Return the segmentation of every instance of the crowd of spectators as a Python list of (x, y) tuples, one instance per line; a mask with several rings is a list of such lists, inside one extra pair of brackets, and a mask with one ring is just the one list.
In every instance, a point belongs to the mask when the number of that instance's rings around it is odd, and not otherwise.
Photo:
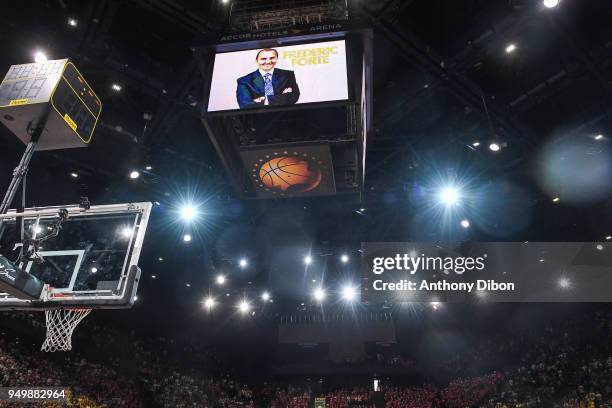
[[(282, 384), (263, 379), (257, 383), (247, 380), (238, 380), (240, 373), (222, 374), (212, 368), (218, 365), (219, 353), (195, 342), (187, 343), (159, 337), (140, 339), (133, 333), (126, 334), (127, 341), (122, 342), (120, 334), (92, 326), (87, 329), (90, 348), (62, 354), (60, 359), (37, 351), (37, 347), (23, 339), (0, 336), (0, 386), (36, 386), (71, 387), (70, 406), (81, 408), (134, 408), (147, 407), (206, 408), (210, 407), (233, 408), (243, 407), (302, 408), (310, 407), (315, 397), (325, 398), (327, 408), (370, 408), (382, 405), (391, 408), (457, 408), (472, 407), (495, 408), (612, 408), (612, 313), (601, 312), (587, 323), (588, 333), (580, 322), (569, 321), (533, 332), (520, 333), (499, 343), (484, 342), (471, 352), (440, 363), (440, 367), (454, 373), (453, 380), (440, 382), (432, 379), (424, 384), (407, 384), (398, 379), (385, 380), (378, 394), (366, 386), (347, 386), (330, 389), (317, 388), (316, 392), (309, 387), (295, 385), (288, 381)], [(460, 366), (473, 367), (469, 359), (481, 360), (487, 355), (496, 361), (507, 361), (496, 370), (487, 370), (487, 365), (477, 365), (483, 373), (460, 376)], [(412, 365), (411, 360), (392, 354), (379, 356), (382, 362)], [(91, 352), (104, 347), (104, 354)], [(34, 319), (30, 322), (36, 327), (41, 324)]]

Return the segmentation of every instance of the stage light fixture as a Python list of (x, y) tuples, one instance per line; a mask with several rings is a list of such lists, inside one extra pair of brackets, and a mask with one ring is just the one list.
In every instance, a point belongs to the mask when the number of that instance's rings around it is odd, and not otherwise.
[(341, 262), (343, 263), (347, 263), (349, 260), (349, 258), (347, 254), (342, 254), (340, 258)]
[(594, 138), (596, 140), (602, 140), (604, 136), (601, 134), (597, 134), (599, 135), (595, 135)]
[(246, 258), (241, 258), (239, 261), (239, 266), (242, 268), (246, 268), (248, 266), (248, 262)]
[(554, 202), (556, 202), (560, 201), (560, 198), (559, 197), (555, 197), (551, 200)]
[(197, 216), (197, 211), (196, 207), (192, 204), (186, 204), (181, 207), (180, 212), (181, 217), (183, 220), (188, 222), (194, 220)]
[(612, 236), (610, 235), (609, 235), (604, 238), (607, 240), (612, 240)]
[(508, 47), (505, 48), (505, 52), (509, 54), (515, 51), (517, 47), (516, 46), (516, 45), (512, 43), (506, 46)]
[(69, 26), (74, 27), (76, 27), (78, 24), (77, 20), (73, 18), (69, 18), (67, 22)]
[(42, 63), (47, 61), (48, 60), (46, 55), (44, 53), (40, 51), (36, 51), (34, 55), (34, 61), (37, 63)]
[(476, 141), (472, 143), (473, 148), (474, 147), (476, 147), (480, 146), (480, 142)]
[(77, 173), (73, 172), (69, 174), (71, 175), (70, 176), (73, 178), (77, 178), (79, 177)]
[(131, 172), (129, 176), (132, 179), (136, 179), (140, 177), (140, 173), (137, 171), (135, 170)]
[(316, 301), (318, 302), (322, 302), (325, 298), (325, 292), (323, 289), (319, 288), (317, 288), (314, 292), (313, 296)]
[(440, 307), (440, 302), (434, 302), (436, 301), (430, 303), (430, 304), (433, 310), (438, 310)]
[(238, 308), (240, 312), (244, 314), (248, 312), (250, 308), (250, 305), (247, 300), (243, 300), (238, 304)]
[(116, 92), (120, 92), (122, 90), (122, 86), (121, 85), (117, 83), (113, 83), (111, 86), (112, 90)]
[(190, 286), (191, 288), (191, 284), (190, 283), (186, 283), (185, 286), (189, 288)]
[(207, 297), (204, 301), (203, 303), (206, 309), (210, 310), (215, 306), (215, 302), (214, 298), (210, 297)]
[(469, 228), (470, 226), (470, 224), (469, 220), (465, 219), (461, 221), (461, 226), (464, 228)]
[(571, 283), (568, 278), (561, 278), (559, 281), (559, 286), (564, 289), (566, 289), (570, 287)]
[(270, 294), (268, 292), (264, 292), (261, 297), (262, 297), (263, 302), (264, 301), (268, 301), (270, 298)]
[(148, 171), (149, 171), (153, 169), (153, 167), (149, 165), (148, 165), (144, 168)]
[(602, 244), (597, 244), (596, 247), (597, 250), (602, 251), (603, 251), (604, 247)]
[(189, 234), (184, 234), (183, 239), (184, 242), (190, 242), (192, 240), (192, 236)]
[(312, 262), (312, 257), (310, 255), (306, 255), (308, 256), (305, 256), (303, 260), (306, 265), (310, 265)]
[(452, 187), (444, 187), (440, 192), (439, 196), (442, 203), (448, 206), (455, 205), (458, 201), (460, 197), (459, 191), (456, 188)]
[(559, 5), (559, 0), (543, 0), (543, 5), (547, 8), (553, 8)]
[(91, 273), (95, 274), (95, 273), (99, 272), (98, 271), (97, 267), (92, 267), (91, 269)]
[(219, 285), (224, 285), (226, 281), (226, 279), (224, 275), (221, 274), (216, 277), (216, 283)]
[(489, 149), (492, 151), (496, 152), (500, 150), (501, 148), (499, 144), (494, 142), (493, 142), (489, 144)]
[(160, 261), (160, 262), (164, 260), (164, 258), (162, 257), (158, 257), (158, 261)]
[(343, 299), (347, 301), (351, 301), (355, 300), (357, 293), (355, 289), (350, 285), (346, 285), (342, 290), (342, 295)]
[(152, 280), (153, 279), (156, 279), (156, 275), (151, 275)]

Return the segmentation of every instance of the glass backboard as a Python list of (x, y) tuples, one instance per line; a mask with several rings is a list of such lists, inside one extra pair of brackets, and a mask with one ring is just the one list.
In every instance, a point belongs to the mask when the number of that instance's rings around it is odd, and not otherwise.
[[(126, 308), (133, 304), (140, 273), (138, 261), (151, 209), (151, 203), (133, 203), (98, 206), (93, 206), (86, 210), (76, 205), (26, 209), (21, 215), (13, 211), (0, 216), (2, 223), (0, 231), (0, 254), (11, 260), (17, 267), (34, 276), (46, 284), (40, 299), (32, 301), (18, 298), (10, 294), (0, 292), (0, 309), (41, 309), (75, 307), (98, 308)], [(24, 245), (28, 256), (19, 258), (20, 245)], [(60, 222), (62, 212), (68, 217)], [(40, 240), (35, 247), (31, 245), (32, 241)]]

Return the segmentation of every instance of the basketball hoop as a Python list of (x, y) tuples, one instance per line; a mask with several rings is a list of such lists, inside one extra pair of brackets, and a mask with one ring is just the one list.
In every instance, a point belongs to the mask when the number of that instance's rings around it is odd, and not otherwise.
[(70, 351), (72, 348), (71, 340), (73, 332), (76, 327), (91, 311), (91, 309), (52, 309), (50, 310), (45, 310), (47, 331), (45, 341), (41, 347), (41, 351), (49, 352), (62, 351)]

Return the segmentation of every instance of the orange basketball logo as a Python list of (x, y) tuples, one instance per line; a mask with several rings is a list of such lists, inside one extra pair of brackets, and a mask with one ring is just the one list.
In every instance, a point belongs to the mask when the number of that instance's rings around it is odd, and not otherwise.
[(322, 178), (322, 174), (320, 170), (308, 161), (298, 157), (283, 156), (271, 159), (262, 165), (259, 171), (259, 178), (266, 187), (284, 192), (290, 192), (301, 193), (313, 190), (321, 183)]

